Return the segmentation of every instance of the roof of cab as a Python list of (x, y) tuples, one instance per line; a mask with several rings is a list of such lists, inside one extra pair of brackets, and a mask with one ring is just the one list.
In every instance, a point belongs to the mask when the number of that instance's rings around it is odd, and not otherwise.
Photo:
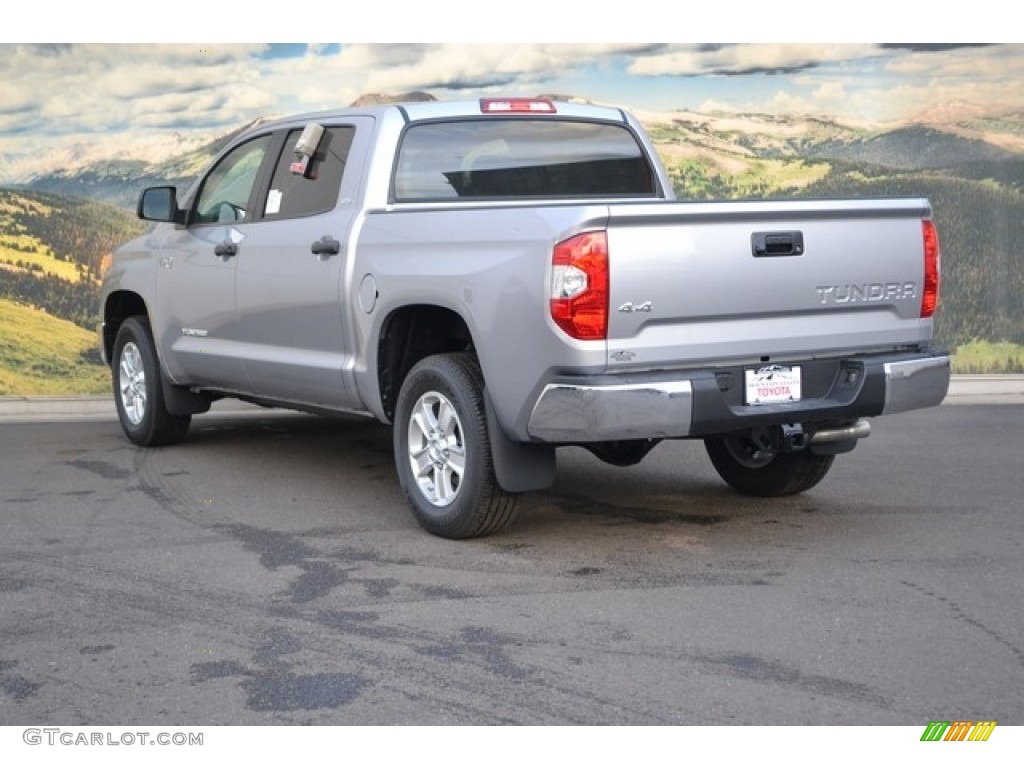
[(554, 105), (554, 112), (516, 112), (485, 113), (482, 107), (483, 98), (476, 100), (419, 102), (398, 102), (368, 106), (340, 108), (278, 117), (257, 122), (252, 128), (265, 130), (269, 127), (342, 118), (355, 115), (382, 116), (398, 112), (408, 121), (431, 120), (453, 117), (474, 117), (490, 114), (495, 116), (570, 117), (627, 122), (622, 110), (616, 107), (552, 100), (546, 100)]

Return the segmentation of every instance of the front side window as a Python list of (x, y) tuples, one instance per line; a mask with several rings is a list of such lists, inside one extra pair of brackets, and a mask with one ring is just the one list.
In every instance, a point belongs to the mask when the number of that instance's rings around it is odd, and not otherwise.
[(458, 198), (508, 198), (652, 196), (656, 193), (655, 175), (636, 137), (623, 125), (595, 122), (546, 119), (485, 119), (424, 123), (411, 126), (403, 139), (396, 170), (393, 195), (396, 201), (425, 201)]
[(235, 148), (221, 159), (204, 180), (193, 209), (191, 223), (223, 223), (245, 221), (248, 217), (248, 207), (257, 175), (270, 145), (272, 136), (268, 134), (249, 141)]

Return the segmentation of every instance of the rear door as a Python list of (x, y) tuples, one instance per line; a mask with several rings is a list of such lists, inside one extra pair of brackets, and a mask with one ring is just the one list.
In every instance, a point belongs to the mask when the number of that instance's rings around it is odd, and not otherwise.
[(235, 287), (239, 317), (239, 340), (243, 346), (251, 394), (296, 403), (344, 409), (358, 406), (351, 370), (355, 343), (348, 317), (350, 297), (344, 292), (350, 237), (363, 175), (363, 159), (367, 154), (373, 120), (367, 116), (326, 124), (317, 155), (307, 173), (296, 172), (294, 148), (303, 126), (288, 131), (259, 202), (259, 225), (253, 227), (239, 254)]

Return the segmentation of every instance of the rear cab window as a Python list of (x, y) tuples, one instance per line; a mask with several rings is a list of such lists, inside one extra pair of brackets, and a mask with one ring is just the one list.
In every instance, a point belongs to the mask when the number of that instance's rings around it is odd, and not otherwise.
[(424, 202), (471, 198), (495, 199), (617, 197), (654, 197), (657, 193), (656, 173), (636, 136), (623, 124), (554, 118), (481, 118), (415, 123), (406, 130), (399, 149), (392, 196), (395, 202)]

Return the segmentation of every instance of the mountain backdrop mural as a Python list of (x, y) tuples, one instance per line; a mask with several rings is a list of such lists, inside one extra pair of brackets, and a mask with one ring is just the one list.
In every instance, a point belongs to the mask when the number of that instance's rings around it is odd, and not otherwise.
[[(992, 92), (968, 87), (964, 79), (962, 101), (955, 90), (944, 89), (945, 100), (897, 118), (873, 120), (854, 114), (775, 105), (774, 110), (749, 110), (707, 99), (699, 108), (652, 108), (639, 97), (611, 100), (539, 87), (525, 93), (610, 103), (635, 111), (651, 135), (681, 200), (765, 197), (849, 197), (898, 195), (927, 196), (932, 202), (942, 244), (943, 295), (936, 323), (938, 339), (955, 350), (956, 369), (962, 372), (1024, 372), (1024, 317), (1018, 297), (1024, 287), (1024, 260), (1018, 250), (1024, 239), (1024, 107), (978, 96)], [(34, 165), (30, 153), (11, 153), (0, 140), (0, 395), (99, 393), (109, 389), (109, 376), (95, 353), (96, 296), (99, 278), (113, 248), (144, 230), (133, 211), (140, 189), (165, 182), (186, 188), (230, 137), (274, 109), (214, 130), (202, 125), (190, 133), (177, 126), (161, 144), (146, 149), (90, 146), (81, 137), (39, 148)], [(451, 84), (396, 94), (359, 95), (343, 103), (493, 95), (495, 86), (457, 87)], [(970, 51), (960, 57), (958, 71), (969, 70), (973, 55), (982, 74), (993, 54)], [(770, 84), (763, 71), (731, 74), (754, 83)], [(0, 87), (0, 127), (12, 112), (2, 101), (13, 97)], [(1008, 48), (1024, 60), (1020, 46), (999, 46), (1003, 62)], [(0, 45), (0, 72), (6, 50)]]

